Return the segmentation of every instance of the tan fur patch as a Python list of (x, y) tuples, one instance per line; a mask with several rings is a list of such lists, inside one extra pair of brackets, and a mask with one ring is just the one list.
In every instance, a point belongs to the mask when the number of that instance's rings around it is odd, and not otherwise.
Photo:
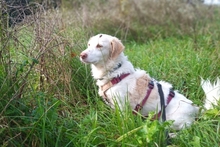
[(150, 79), (146, 76), (148, 75), (145, 75), (137, 79), (136, 84), (136, 90), (138, 94), (139, 92), (139, 95), (143, 95), (141, 94), (146, 93), (146, 90), (148, 86), (148, 84), (150, 81)]
[[(135, 92), (129, 95), (130, 97), (129, 96), (132, 105), (132, 103), (134, 104), (138, 104), (143, 100), (147, 93), (148, 87), (148, 83), (149, 83), (151, 79), (150, 78), (147, 74), (146, 74), (141, 77), (137, 79), (135, 88)], [(153, 86), (155, 87), (153, 88), (149, 97), (146, 103), (155, 103), (153, 102), (157, 101), (158, 97), (158, 93), (157, 86)]]
[(147, 90), (148, 88), (148, 84), (151, 79), (150, 78), (147, 74), (146, 74), (142, 76), (136, 80), (136, 84), (134, 92), (129, 94), (129, 97), (130, 103), (134, 105), (133, 107), (134, 107), (143, 100), (146, 95)]

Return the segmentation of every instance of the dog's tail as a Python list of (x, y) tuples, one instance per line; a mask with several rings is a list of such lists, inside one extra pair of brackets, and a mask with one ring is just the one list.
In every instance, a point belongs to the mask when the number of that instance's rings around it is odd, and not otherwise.
[(217, 105), (218, 103), (219, 100), (220, 102), (220, 78), (217, 78), (215, 82), (213, 84), (209, 81), (211, 80), (207, 80), (201, 79), (201, 85), (205, 93), (206, 97), (204, 105), (204, 107), (208, 110), (213, 108), (213, 105)]

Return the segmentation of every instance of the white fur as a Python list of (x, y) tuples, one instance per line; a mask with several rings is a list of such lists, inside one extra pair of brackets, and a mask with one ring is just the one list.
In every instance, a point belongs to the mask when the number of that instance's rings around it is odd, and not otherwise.
[[(116, 58), (112, 59), (110, 57), (112, 50), (112, 40), (121, 41), (114, 37), (108, 35), (102, 34), (98, 34), (90, 39), (88, 43), (88, 48), (80, 54), (80, 60), (85, 63), (91, 64), (93, 78), (97, 80), (96, 84), (99, 86), (99, 95), (102, 96), (102, 92), (101, 87), (107, 83), (113, 78), (124, 73), (129, 73), (131, 74), (122, 80), (122, 81), (108, 89), (105, 94), (107, 95), (108, 103), (113, 109), (116, 101), (122, 111), (123, 111), (127, 102), (129, 103), (132, 109), (144, 99), (148, 86), (143, 87), (142, 85), (138, 85), (138, 79), (142, 79), (144, 77), (148, 79), (152, 78), (143, 70), (139, 69), (135, 69), (131, 63), (124, 54), (123, 52), (119, 53)], [(192, 101), (188, 99), (177, 91), (175, 91), (175, 96), (166, 107), (166, 116), (167, 120), (174, 120), (172, 127), (178, 130), (183, 128), (192, 124), (199, 111), (199, 107), (193, 105)], [(202, 86), (205, 92), (207, 97), (205, 101), (205, 107), (209, 110), (211, 103), (217, 104), (216, 100), (219, 100), (220, 81), (219, 78), (213, 86), (209, 81), (202, 81)], [(160, 98), (158, 92), (156, 81), (154, 81), (155, 85), (152, 91), (150, 96), (140, 112), (143, 116), (147, 115), (151, 111), (160, 111)], [(163, 81), (158, 81), (162, 86), (162, 88), (166, 102), (169, 91), (172, 86), (171, 84)], [(144, 89), (143, 94), (138, 94), (138, 89)], [(123, 65), (119, 68), (116, 67), (121, 63)], [(212, 91), (211, 93), (208, 91)]]
[(205, 93), (206, 97), (204, 107), (207, 109), (212, 109), (213, 107), (213, 105), (217, 105), (217, 103), (220, 99), (220, 80), (218, 77), (215, 82), (213, 84), (209, 81), (211, 80), (206, 80), (206, 82), (203, 78), (201, 81), (201, 85)]

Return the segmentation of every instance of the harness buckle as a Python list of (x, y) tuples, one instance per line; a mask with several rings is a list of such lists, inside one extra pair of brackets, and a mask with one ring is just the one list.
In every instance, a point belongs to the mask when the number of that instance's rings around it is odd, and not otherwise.
[(143, 108), (140, 104), (137, 104), (135, 108), (135, 112), (136, 110), (137, 112)]
[(174, 97), (175, 96), (175, 92), (172, 90), (170, 90), (169, 95), (170, 97)]
[(148, 87), (151, 89), (155, 88), (154, 87), (154, 82), (151, 80), (149, 83)]

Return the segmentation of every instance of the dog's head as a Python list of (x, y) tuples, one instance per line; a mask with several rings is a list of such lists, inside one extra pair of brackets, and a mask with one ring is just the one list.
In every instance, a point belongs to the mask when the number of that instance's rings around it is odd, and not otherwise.
[(82, 62), (96, 65), (97, 64), (102, 64), (108, 62), (108, 60), (115, 60), (120, 54), (124, 49), (124, 47), (120, 40), (115, 37), (109, 35), (103, 34), (98, 34), (98, 35), (91, 37), (89, 41), (88, 40), (88, 45), (87, 49), (83, 51), (80, 55), (80, 59)]

